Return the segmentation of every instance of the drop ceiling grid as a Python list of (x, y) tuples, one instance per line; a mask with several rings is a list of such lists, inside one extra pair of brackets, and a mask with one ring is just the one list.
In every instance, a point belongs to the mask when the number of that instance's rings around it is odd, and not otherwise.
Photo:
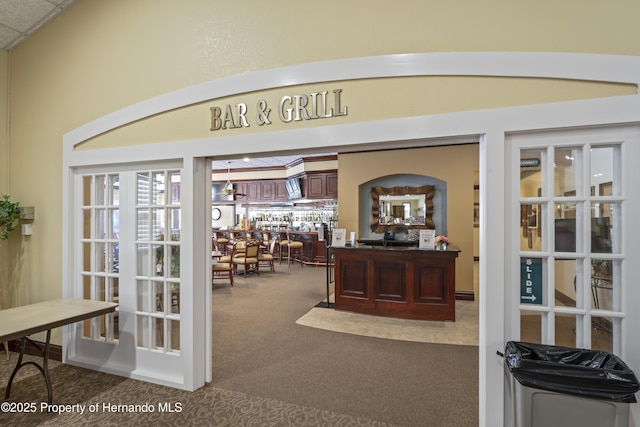
[(15, 47), (29, 36), (35, 32), (64, 10), (73, 4), (77, 0), (0, 0), (0, 47), (8, 51)]

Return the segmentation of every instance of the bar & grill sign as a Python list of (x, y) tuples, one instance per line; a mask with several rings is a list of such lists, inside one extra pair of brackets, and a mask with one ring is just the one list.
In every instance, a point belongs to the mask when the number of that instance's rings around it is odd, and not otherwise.
[(211, 131), (250, 127), (253, 119), (258, 126), (270, 125), (276, 116), (283, 123), (297, 122), (305, 120), (325, 119), (348, 115), (348, 107), (342, 104), (342, 89), (336, 89), (331, 92), (327, 91), (313, 92), (309, 94), (299, 94), (283, 96), (274, 106), (278, 112), (272, 112), (271, 103), (264, 99), (260, 99), (252, 110), (246, 103), (228, 104), (224, 108), (217, 106), (210, 108), (211, 116)]
[(520, 304), (542, 304), (542, 259), (538, 258), (521, 258), (521, 287)]

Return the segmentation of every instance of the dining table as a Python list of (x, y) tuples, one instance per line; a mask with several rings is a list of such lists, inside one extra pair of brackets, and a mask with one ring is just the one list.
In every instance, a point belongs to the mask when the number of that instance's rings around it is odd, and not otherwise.
[[(64, 326), (116, 311), (118, 303), (76, 298), (63, 298), (51, 300), (0, 310), (0, 342), (7, 342), (16, 339), (20, 340), (20, 351), (18, 360), (6, 386), (5, 400), (9, 399), (13, 381), (18, 371), (24, 366), (33, 365), (41, 372), (44, 377), (48, 395), (47, 403), (52, 404), (53, 392), (48, 367), (51, 333), (52, 329)], [(31, 344), (37, 348), (42, 354), (43, 359), (42, 364), (32, 361), (23, 362), (27, 342)], [(43, 349), (38, 343), (31, 340), (28, 336), (46, 331), (46, 341)]]

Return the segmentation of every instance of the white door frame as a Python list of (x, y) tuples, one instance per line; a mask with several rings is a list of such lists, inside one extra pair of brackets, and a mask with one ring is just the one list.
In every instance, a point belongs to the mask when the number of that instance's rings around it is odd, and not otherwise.
[[(481, 222), (480, 227), (480, 426), (503, 425), (503, 366), (496, 354), (509, 338), (505, 324), (507, 307), (504, 296), (507, 271), (505, 267), (509, 237), (504, 226), (510, 216), (506, 205), (505, 181), (510, 175), (505, 168), (505, 135), (511, 132), (599, 125), (640, 122), (640, 99), (637, 95), (415, 117), (247, 135), (219, 137), (122, 148), (74, 151), (75, 146), (99, 134), (150, 116), (196, 103), (249, 92), (303, 84), (382, 77), (427, 76), (483, 76), (528, 77), (610, 82), (640, 86), (640, 57), (561, 53), (532, 53), (474, 52), (470, 53), (431, 53), (390, 55), (336, 60), (296, 65), (241, 75), (205, 83), (160, 96), (123, 109), (86, 124), (65, 135), (63, 141), (63, 209), (69, 211), (69, 168), (90, 164), (119, 163), (122, 158), (144, 161), (182, 157), (185, 164), (195, 165), (198, 158), (215, 155), (233, 155), (241, 152), (302, 151), (311, 147), (322, 147), (328, 150), (351, 148), (400, 147), (416, 140), (425, 140), (424, 145), (429, 145), (429, 139), (476, 134), (480, 139)], [(207, 308), (194, 300), (193, 326), (203, 328)], [(192, 269), (204, 269), (209, 261), (207, 252), (193, 259)], [(66, 235), (71, 225), (66, 221), (63, 226), (63, 254), (68, 254), (71, 247)], [(63, 284), (69, 279), (69, 265), (63, 265)], [(204, 379), (206, 368), (194, 365)], [(207, 224), (193, 222), (194, 229)], [(194, 248), (198, 247), (194, 241), (187, 241)]]
[[(73, 227), (66, 235), (70, 243), (87, 237), (83, 234), (84, 221), (75, 220), (82, 217), (81, 209), (84, 197), (82, 175), (119, 174), (119, 198), (120, 228), (119, 309), (118, 313), (120, 337), (117, 342), (100, 342), (81, 338), (83, 325), (78, 323), (63, 329), (63, 362), (75, 365), (182, 389), (193, 390), (206, 383), (200, 372), (195, 377), (194, 360), (202, 367), (205, 358), (203, 336), (194, 336), (192, 301), (202, 301), (205, 297), (205, 287), (193, 287), (192, 283), (204, 283), (207, 274), (200, 269), (187, 268), (180, 273), (180, 309), (177, 314), (167, 312), (172, 307), (168, 304), (162, 317), (151, 308), (143, 309), (137, 307), (137, 275), (135, 262), (139, 261), (136, 245), (136, 171), (181, 171), (181, 186), (187, 189), (180, 198), (180, 209), (183, 223), (188, 224), (181, 236), (199, 245), (196, 249), (181, 242), (180, 247), (183, 259), (190, 260), (194, 253), (202, 253), (206, 236), (189, 236), (194, 221), (202, 221), (203, 210), (201, 198), (194, 200), (193, 193), (204, 187), (205, 177), (211, 173), (203, 168), (205, 161), (201, 160), (191, 165), (183, 165), (181, 161), (173, 159), (165, 161), (95, 165), (70, 169), (70, 191), (74, 194), (69, 199), (70, 208), (67, 216)], [(150, 311), (154, 317), (162, 321), (165, 317), (180, 321), (180, 351), (151, 347), (146, 349), (133, 345), (139, 332), (136, 327), (137, 310)], [(81, 247), (70, 245), (72, 253), (65, 262), (69, 265), (70, 275), (63, 292), (64, 297), (84, 298)], [(167, 304), (170, 300), (167, 293), (163, 291)], [(150, 291), (144, 295), (151, 298)]]
[[(551, 130), (507, 135), (507, 161), (511, 167), (511, 175), (507, 180), (508, 228), (516, 232), (510, 234), (506, 259), (509, 263), (504, 267), (510, 276), (505, 285), (506, 319), (505, 335), (516, 341), (520, 340), (520, 327), (521, 311), (548, 316), (542, 326), (542, 344), (556, 345), (554, 316), (563, 314), (576, 316), (575, 334), (577, 342), (576, 347), (590, 348), (592, 331), (591, 316), (616, 318), (612, 330), (613, 353), (619, 356), (635, 371), (640, 367), (640, 344), (637, 339), (637, 329), (640, 324), (640, 313), (635, 306), (640, 297), (640, 291), (633, 278), (640, 276), (640, 264), (636, 261), (638, 254), (637, 243), (640, 239), (640, 229), (635, 224), (635, 214), (640, 208), (640, 196), (635, 188), (638, 176), (637, 161), (640, 156), (640, 123), (627, 125)], [(548, 226), (542, 228), (541, 239), (546, 243), (539, 251), (525, 252), (520, 247), (521, 218), (520, 205), (520, 149), (544, 150), (548, 147), (572, 147), (580, 149), (580, 154), (574, 161), (574, 166), (578, 172), (576, 178), (576, 188), (581, 187), (577, 199), (589, 198), (588, 190), (591, 153), (586, 147), (618, 146), (621, 154), (613, 156), (613, 180), (618, 191), (611, 197), (617, 204), (612, 237), (616, 243), (611, 253), (591, 253), (589, 236), (584, 227), (575, 231), (579, 237), (575, 251), (576, 259), (585, 259), (585, 263), (576, 275), (578, 282), (575, 306), (556, 305), (554, 295), (556, 287), (553, 262), (548, 262), (544, 274), (542, 293), (548, 297), (539, 304), (521, 304), (520, 263), (521, 255), (548, 260), (563, 259), (562, 254), (556, 259), (553, 244), (555, 211), (549, 207), (541, 210), (542, 220)], [(599, 309), (592, 304), (590, 261), (592, 255), (610, 257), (620, 262), (619, 273), (614, 274), (615, 302), (610, 308)], [(553, 165), (550, 159), (543, 168), (543, 187), (553, 184)], [(636, 405), (631, 405), (631, 426), (637, 426), (640, 419), (640, 412)], [(541, 204), (559, 199), (557, 195), (548, 191), (539, 198)], [(577, 210), (578, 217), (591, 218), (589, 209)]]

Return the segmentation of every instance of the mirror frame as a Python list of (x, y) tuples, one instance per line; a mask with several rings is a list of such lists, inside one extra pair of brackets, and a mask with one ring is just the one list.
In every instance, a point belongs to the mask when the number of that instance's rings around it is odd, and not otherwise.
[[(400, 186), (388, 188), (376, 186), (371, 188), (372, 206), (372, 218), (370, 226), (372, 232), (377, 233), (383, 233), (388, 231), (395, 232), (400, 232), (412, 228), (435, 229), (435, 224), (433, 221), (433, 200), (435, 193), (435, 187), (431, 185), (427, 185), (419, 187)], [(399, 196), (404, 194), (415, 195), (425, 195), (425, 205), (426, 209), (425, 216), (425, 224), (405, 226), (404, 224), (400, 225), (392, 225), (380, 224), (379, 220), (380, 216), (380, 196)]]

